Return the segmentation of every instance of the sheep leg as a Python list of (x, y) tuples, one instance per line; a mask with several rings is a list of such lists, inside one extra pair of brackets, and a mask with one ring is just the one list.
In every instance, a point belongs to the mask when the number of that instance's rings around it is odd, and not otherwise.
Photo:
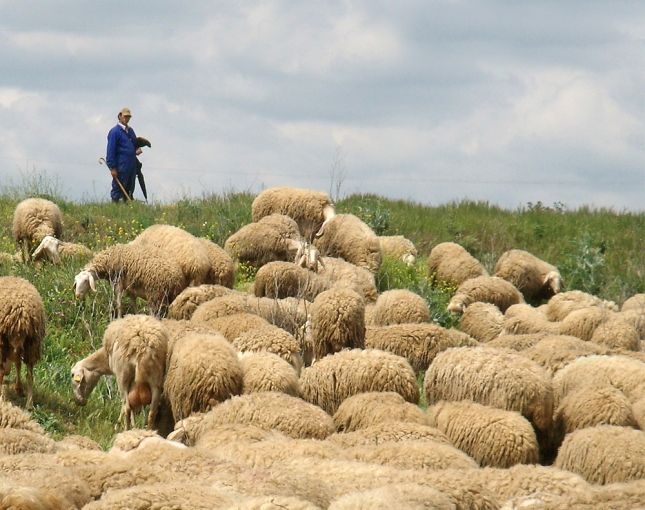
[(122, 318), (122, 299), (124, 290), (123, 289), (123, 285), (120, 277), (116, 282), (114, 288), (115, 293), (116, 303), (117, 318)]
[(26, 377), (27, 381), (27, 395), (26, 408), (30, 410), (33, 406), (33, 366), (30, 364), (26, 364), (27, 368), (27, 373)]
[(21, 373), (21, 359), (18, 355), (14, 362), (16, 369), (16, 380), (14, 388), (17, 395), (23, 396), (24, 390), (22, 382)]
[(159, 388), (153, 385), (152, 386), (151, 391), (152, 395), (151, 400), (147, 421), (147, 428), (151, 430), (154, 428), (154, 424), (156, 417), (160, 401), (161, 392)]

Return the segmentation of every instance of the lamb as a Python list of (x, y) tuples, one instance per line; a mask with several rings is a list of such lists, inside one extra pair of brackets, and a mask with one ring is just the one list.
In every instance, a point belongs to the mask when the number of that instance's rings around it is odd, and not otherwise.
[(456, 401), (463, 400), (472, 400), (480, 404), (510, 411), (518, 412), (532, 423), (539, 433), (546, 433), (551, 425), (553, 410), (553, 385), (550, 377), (541, 366), (517, 353), (486, 347), (463, 347), (449, 349), (438, 354), (426, 372), (424, 383), (426, 402), (430, 405), (442, 400)]
[(265, 326), (249, 329), (231, 340), (232, 345), (240, 352), (261, 352), (265, 351), (279, 356), (293, 367), (297, 374), (300, 374), (303, 364), (302, 354), (303, 346), (295, 337), (286, 331), (278, 327), (271, 324), (266, 324)]
[(327, 222), (335, 216), (334, 204), (325, 192), (289, 187), (274, 187), (263, 191), (255, 199), (252, 204), (252, 221), (257, 222), (264, 217), (276, 213), (286, 215), (294, 219), (306, 240), (312, 241), (315, 234), (320, 234)]
[(289, 261), (293, 259), (298, 250), (302, 247), (303, 243), (298, 227), (294, 220), (284, 215), (273, 214), (262, 218), (256, 222), (245, 225), (229, 237), (225, 242), (224, 249), (234, 261), (253, 267), (258, 268), (271, 261)]
[(5, 392), (4, 377), (10, 372), (12, 363), (16, 368), (15, 392), (19, 395), (23, 394), (23, 388), (21, 374), (22, 362), (27, 366), (27, 397), (25, 406), (29, 409), (33, 406), (33, 367), (41, 359), (42, 351), (42, 342), (45, 336), (46, 318), (44, 303), (36, 287), (25, 279), (18, 277), (6, 276), (0, 279), (0, 399), (5, 399)]
[(502, 254), (499, 258), (493, 271), (494, 275), (510, 282), (522, 293), (527, 302), (536, 301), (547, 299), (561, 292), (563, 285), (562, 278), (556, 267), (523, 250), (513, 249)]
[(461, 245), (451, 242), (446, 242), (436, 245), (430, 252), (428, 263), (428, 270), (427, 275), (433, 285), (445, 285), (451, 287), (457, 287), (467, 280), (481, 276), (488, 276), (488, 273), (481, 263), (469, 254)]
[(89, 396), (102, 375), (115, 375), (122, 401), (122, 409), (119, 419), (126, 429), (134, 426), (134, 415), (145, 406), (150, 405), (147, 420), (147, 427), (152, 429), (158, 411), (166, 370), (166, 359), (168, 344), (168, 332), (159, 320), (144, 315), (131, 315), (122, 319), (118, 319), (110, 323), (104, 334), (102, 348), (75, 364), (71, 371), (74, 398), (77, 404), (85, 405)]
[(466, 308), (462, 316), (459, 328), (463, 332), (480, 342), (489, 342), (501, 335), (504, 326), (504, 316), (496, 305), (490, 303), (476, 302)]
[(300, 397), (300, 387), (297, 373), (289, 363), (275, 354), (267, 352), (257, 352), (253, 353), (239, 354), (240, 363), (243, 374), (243, 383), (242, 394), (255, 393), (265, 391), (272, 391), (281, 392), (296, 397)]
[[(608, 483), (623, 482), (645, 478), (645, 432), (627, 427), (622, 427), (610, 425), (602, 425), (577, 430), (566, 436), (555, 461), (555, 466), (580, 475), (590, 483), (603, 485)], [(593, 444), (593, 448), (588, 447)]]
[(171, 225), (157, 224), (149, 227), (139, 234), (132, 243), (141, 244), (147, 247), (153, 246), (163, 250), (178, 262), (185, 279), (185, 286), (194, 286), (212, 282), (207, 280), (212, 269), (211, 261), (207, 248), (195, 236), (180, 228)]
[(343, 351), (324, 357), (310, 367), (302, 371), (300, 381), (303, 398), (333, 415), (344, 400), (354, 394), (370, 391), (394, 391), (402, 395), (405, 400), (414, 404), (419, 402), (419, 389), (414, 371), (405, 359), (390, 353), (374, 349), (353, 349)]
[(223, 286), (232, 289), (234, 285), (236, 277), (236, 268), (233, 261), (226, 251), (218, 245), (210, 240), (205, 238), (197, 238), (205, 249), (209, 259), (209, 270), (203, 283), (208, 284), (214, 284)]
[(61, 236), (63, 229), (62, 215), (58, 206), (54, 203), (48, 200), (40, 198), (29, 198), (19, 203), (14, 212), (12, 224), (12, 234), (15, 241), (22, 253), (23, 261), (29, 261), (34, 245), (40, 243), (43, 238), (48, 235), (57, 238)]
[(481, 276), (464, 281), (458, 288), (447, 307), (448, 311), (456, 313), (463, 313), (468, 305), (478, 301), (491, 303), (496, 305), (503, 314), (511, 305), (525, 302), (522, 295), (511, 283), (497, 277)]
[(274, 261), (266, 264), (259, 269), (256, 275), (253, 288), (255, 296), (282, 299), (288, 297), (296, 297), (310, 301), (314, 300), (317, 295), (331, 287), (332, 282), (327, 278), (293, 263), (281, 261)]
[(517, 464), (536, 464), (539, 460), (539, 449), (535, 433), (530, 423), (517, 412), (501, 410), (464, 400), (457, 402), (440, 401), (426, 410), (429, 425), (437, 428), (446, 434), (456, 447), (467, 453), (483, 467), (488, 466), (500, 468), (507, 468)]
[(446, 329), (434, 323), (421, 323), (419, 324), (403, 324), (387, 326), (367, 326), (365, 337), (365, 347), (387, 351), (407, 359), (415, 372), (424, 372), (438, 353), (452, 347), (475, 346), (479, 343), (465, 333), (452, 329)]
[(577, 290), (562, 292), (554, 296), (548, 301), (546, 309), (546, 314), (549, 321), (556, 322), (563, 321), (567, 315), (576, 310), (593, 306), (596, 306), (611, 311), (618, 311), (617, 305), (610, 301), (604, 301), (587, 293)]
[(89, 248), (81, 244), (61, 241), (50, 235), (46, 235), (31, 256), (34, 261), (42, 259), (46, 259), (56, 264), (60, 263), (61, 260), (88, 259), (92, 257), (93, 253)]
[(98, 253), (94, 257), (74, 279), (74, 287), (76, 299), (83, 299), (90, 289), (96, 292), (96, 280), (103, 278), (108, 279), (116, 296), (116, 313), (118, 318), (123, 317), (122, 302), (123, 293), (127, 292), (136, 311), (136, 296), (147, 300), (150, 313), (157, 318), (165, 314), (169, 305), (187, 285), (179, 264), (163, 250), (154, 246), (141, 243), (131, 243), (113, 245)]
[(382, 261), (382, 257), (379, 240), (370, 227), (353, 214), (340, 214), (335, 216), (326, 223), (323, 234), (315, 240), (315, 244), (322, 256), (339, 257), (358, 266), (366, 269), (376, 276), (378, 272)]
[(401, 260), (410, 266), (414, 265), (418, 254), (417, 250), (413, 243), (408, 239), (401, 235), (396, 235), (392, 236), (379, 236), (379, 241), (383, 257), (389, 256), (395, 259)]
[(199, 305), (214, 298), (223, 296), (235, 292), (231, 289), (221, 285), (203, 284), (205, 285), (187, 287), (173, 300), (168, 309), (168, 318), (178, 320), (189, 320)]
[(377, 299), (374, 311), (373, 318), (374, 325), (379, 326), (385, 326), (394, 324), (415, 323), (426, 323), (430, 322), (430, 313), (427, 302), (419, 295), (405, 289), (394, 289), (383, 292)]

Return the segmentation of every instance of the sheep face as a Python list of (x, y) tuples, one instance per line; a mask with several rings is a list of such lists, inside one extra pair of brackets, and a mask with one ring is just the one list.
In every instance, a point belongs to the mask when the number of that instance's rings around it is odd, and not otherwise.
[(102, 374), (97, 372), (93, 372), (82, 366), (82, 361), (80, 361), (71, 369), (73, 396), (76, 404), (82, 406), (86, 405), (89, 396), (94, 388), (97, 384)]
[(466, 308), (466, 304), (461, 300), (453, 298), (450, 302), (447, 307), (447, 311), (451, 312), (452, 313), (462, 314), (464, 313)]
[(322, 262), (319, 257), (319, 251), (315, 246), (309, 243), (301, 243), (296, 253), (295, 260), (295, 264), (299, 266), (315, 272), (318, 270), (318, 265), (323, 263)]
[(559, 272), (555, 271), (551, 271), (545, 276), (543, 284), (548, 284), (555, 295), (561, 292), (563, 285), (563, 281)]
[(60, 263), (60, 258), (59, 251), (60, 241), (57, 239), (47, 234), (42, 240), (38, 247), (34, 251), (32, 254), (32, 258), (35, 260), (42, 258), (46, 258), (50, 260), (55, 263)]
[(73, 288), (75, 291), (75, 295), (76, 299), (81, 299), (86, 296), (90, 289), (96, 293), (96, 284), (95, 282), (97, 278), (93, 272), (84, 270), (74, 277), (74, 281)]

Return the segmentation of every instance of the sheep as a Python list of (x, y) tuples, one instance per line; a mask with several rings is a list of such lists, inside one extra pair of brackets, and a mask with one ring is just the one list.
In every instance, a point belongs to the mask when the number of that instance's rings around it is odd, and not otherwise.
[(231, 340), (232, 345), (240, 352), (260, 352), (264, 351), (275, 354), (290, 364), (299, 376), (303, 364), (302, 354), (303, 348), (302, 343), (298, 341), (295, 337), (286, 331), (276, 326), (267, 323), (265, 326), (247, 330)]
[(278, 496), (270, 495), (268, 496), (259, 496), (237, 504), (227, 510), (322, 510), (321, 507), (307, 500), (294, 496)]
[(328, 354), (332, 354), (346, 348), (363, 348), (365, 339), (364, 304), (363, 298), (357, 293), (347, 288), (333, 288), (319, 294), (314, 300), (311, 315), (311, 340), (313, 347), (313, 355), (315, 360), (319, 360)]
[(394, 324), (430, 322), (430, 314), (427, 302), (419, 295), (405, 289), (394, 289), (383, 292), (377, 299), (373, 317), (374, 325), (379, 326), (385, 326)]
[[(566, 436), (559, 450), (554, 465), (559, 468), (567, 470), (580, 475), (590, 483), (603, 485), (608, 483), (623, 482), (645, 478), (645, 432), (627, 427), (608, 425), (600, 425), (574, 431)], [(593, 448), (588, 447), (593, 444)]]
[(290, 262), (274, 261), (261, 266), (256, 275), (253, 288), (255, 296), (260, 297), (278, 298), (295, 297), (313, 301), (317, 295), (331, 287), (332, 283), (328, 278)]
[(438, 354), (426, 372), (423, 386), (426, 402), (430, 405), (441, 400), (457, 401), (462, 400), (472, 400), (480, 404), (510, 411), (518, 412), (532, 423), (539, 433), (548, 431), (551, 423), (553, 411), (553, 388), (551, 378), (540, 365), (517, 353), (486, 347), (463, 347), (448, 349)]
[(522, 293), (527, 302), (547, 299), (561, 292), (563, 285), (562, 278), (556, 267), (523, 250), (513, 249), (501, 254), (494, 268), (493, 274), (510, 282)]
[(214, 284), (223, 286), (232, 289), (234, 285), (236, 277), (236, 268), (232, 259), (224, 249), (212, 241), (206, 238), (197, 238), (205, 249), (209, 259), (209, 270), (203, 283), (206, 284)]
[(568, 314), (562, 321), (560, 325), (560, 334), (574, 336), (586, 341), (590, 341), (594, 332), (601, 324), (609, 319), (611, 312), (601, 307), (595, 306), (580, 308)]
[(434, 323), (422, 323), (418, 324), (402, 324), (387, 326), (366, 326), (365, 341), (365, 347), (387, 351), (407, 359), (415, 372), (425, 371), (438, 353), (451, 347), (474, 346), (479, 345), (476, 341), (465, 333), (452, 329), (446, 329)]
[(370, 227), (353, 214), (340, 214), (335, 216), (326, 223), (323, 234), (315, 240), (315, 244), (322, 256), (339, 257), (358, 266), (366, 269), (376, 276), (382, 262), (382, 257), (379, 240)]
[(102, 375), (115, 374), (122, 401), (122, 409), (119, 419), (127, 429), (134, 426), (134, 414), (145, 406), (150, 405), (147, 420), (147, 428), (152, 428), (155, 420), (163, 388), (166, 369), (166, 359), (168, 344), (168, 332), (159, 320), (144, 315), (131, 315), (121, 319), (117, 319), (109, 324), (103, 336), (103, 345), (99, 350), (75, 364), (71, 371), (73, 392), (76, 404), (85, 405), (89, 396)]
[(352, 492), (332, 501), (328, 510), (388, 510), (394, 508), (405, 510), (430, 509), (435, 510), (456, 510), (455, 506), (447, 495), (431, 487), (412, 483), (399, 483), (368, 490)]
[(168, 318), (178, 320), (189, 320), (199, 305), (214, 298), (223, 296), (235, 292), (229, 288), (220, 285), (204, 284), (205, 285), (187, 287), (173, 300), (168, 309)]
[(57, 495), (36, 487), (28, 486), (6, 480), (0, 480), (0, 508), (8, 509), (43, 510), (66, 510), (69, 506), (69, 502), (63, 499)]
[(627, 322), (620, 315), (616, 314), (598, 325), (591, 336), (590, 342), (610, 348), (636, 351), (640, 350), (641, 338), (636, 328)]
[(510, 306), (504, 314), (502, 334), (525, 334), (540, 333), (559, 334), (561, 329), (561, 322), (550, 322), (544, 313), (528, 304), (521, 303)]
[(447, 307), (448, 312), (463, 313), (470, 304), (480, 301), (495, 304), (503, 314), (511, 305), (525, 302), (522, 295), (511, 283), (497, 277), (481, 276), (467, 280), (460, 284), (455, 294)]
[(577, 290), (562, 292), (554, 296), (548, 301), (546, 309), (546, 314), (549, 321), (556, 322), (563, 321), (567, 315), (576, 310), (593, 306), (596, 306), (611, 311), (618, 311), (618, 307), (612, 301), (604, 301), (587, 293)]
[(401, 260), (410, 266), (414, 265), (418, 253), (416, 248), (410, 240), (401, 235), (396, 235), (392, 236), (379, 236), (379, 241), (381, 249), (382, 255)]
[(466, 308), (461, 318), (459, 329), (476, 340), (485, 343), (490, 341), (500, 336), (504, 327), (504, 316), (496, 305), (491, 303), (475, 302)]
[(19, 203), (14, 211), (12, 225), (12, 234), (15, 241), (21, 251), (23, 260), (29, 261), (34, 245), (40, 243), (43, 238), (48, 235), (57, 238), (61, 236), (63, 229), (62, 215), (58, 205), (48, 200), (40, 198), (29, 198)]
[(38, 433), (23, 429), (3, 428), (0, 431), (0, 455), (8, 455), (40, 453), (54, 453), (58, 448), (56, 441), (44, 433)]
[(645, 507), (645, 480), (633, 480), (626, 483), (614, 483), (603, 485), (594, 485), (592, 490), (586, 493), (567, 495), (558, 499), (549, 509), (558, 510), (567, 510), (571, 508), (578, 510), (595, 510), (599, 508), (606, 508), (614, 510), (631, 510)]
[(634, 310), (642, 314), (645, 310), (645, 293), (639, 293), (641, 294), (636, 294), (627, 299), (622, 305), (621, 310), (623, 312), (630, 310)]
[(257, 352), (253, 353), (247, 353), (239, 355), (240, 362), (243, 374), (243, 381), (242, 394), (256, 393), (263, 391), (273, 391), (282, 392), (295, 397), (300, 397), (300, 387), (297, 373), (289, 363), (275, 354), (267, 352)]
[(536, 464), (539, 460), (539, 448), (534, 430), (529, 422), (517, 412), (497, 409), (466, 400), (457, 402), (449, 402), (441, 401), (428, 408), (426, 412), (429, 425), (437, 428), (446, 434), (456, 447), (464, 451), (481, 465), (502, 468), (507, 468), (519, 463), (528, 464)]
[(522, 351), (522, 355), (536, 362), (545, 368), (551, 376), (579, 357), (597, 354), (605, 354), (607, 350), (590, 342), (586, 342), (576, 337), (563, 335), (547, 335), (535, 344)]
[(239, 263), (258, 268), (271, 261), (290, 261), (303, 245), (303, 241), (295, 221), (284, 215), (273, 214), (265, 217), (254, 223), (247, 224), (227, 238), (224, 248), (231, 258)]
[(90, 289), (96, 292), (96, 280), (102, 278), (108, 279), (116, 296), (116, 318), (123, 318), (122, 297), (124, 292), (128, 292), (136, 313), (136, 296), (147, 300), (150, 313), (156, 317), (164, 316), (169, 305), (180, 292), (186, 287), (185, 278), (178, 263), (163, 250), (154, 246), (134, 243), (114, 245), (98, 253), (94, 257), (74, 279), (73, 289), (77, 300), (84, 298)]
[(242, 393), (243, 381), (243, 372), (234, 348), (222, 335), (190, 333), (174, 344), (168, 363), (166, 376), (163, 385), (163, 391), (170, 405), (175, 422), (187, 417), (196, 412), (205, 412), (225, 400)]
[(300, 381), (303, 398), (333, 415), (344, 400), (354, 394), (370, 391), (394, 391), (402, 395), (405, 400), (414, 404), (419, 402), (419, 389), (414, 371), (405, 359), (390, 353), (374, 349), (353, 349), (343, 351), (324, 357), (310, 367), (302, 371)]
[(374, 274), (368, 270), (337, 257), (320, 257), (321, 266), (317, 271), (320, 276), (325, 277), (331, 280), (333, 286), (347, 286), (359, 292), (364, 298), (367, 303), (375, 303), (378, 297), (378, 292), (376, 287)]
[[(177, 444), (187, 444), (214, 451), (220, 447), (231, 443), (242, 444), (253, 444), (259, 442), (268, 442), (273, 444), (280, 441), (289, 441), (290, 438), (278, 431), (273, 429), (263, 429), (257, 426), (237, 423), (220, 425), (206, 430), (201, 430), (200, 427), (204, 415), (200, 414), (182, 421), (179, 429), (173, 433), (174, 440), (180, 440), (183, 442)], [(200, 435), (196, 438), (195, 434), (198, 431)], [(191, 428), (190, 421), (196, 428)]]
[(199, 305), (191, 317), (192, 322), (204, 323), (218, 318), (248, 311), (247, 308), (247, 302), (251, 295), (244, 293), (228, 293), (222, 296), (215, 297)]
[(536, 344), (549, 335), (546, 333), (517, 334), (507, 334), (502, 331), (502, 334), (496, 338), (486, 343), (486, 346), (496, 348), (509, 349), (517, 351), (522, 351)]
[(468, 253), (461, 245), (451, 242), (445, 242), (437, 245), (431, 250), (428, 261), (428, 268), (427, 275), (433, 285), (441, 284), (451, 287), (457, 287), (467, 280), (481, 276), (489, 276), (483, 265)]
[(370, 426), (392, 421), (413, 423), (423, 425), (429, 424), (426, 416), (418, 406), (405, 401), (401, 395), (395, 392), (366, 392), (349, 397), (342, 402), (333, 416), (336, 432), (350, 432), (366, 428)]
[(335, 213), (334, 206), (330, 198), (325, 192), (289, 187), (275, 187), (264, 190), (254, 200), (251, 207), (253, 221), (257, 222), (264, 217), (276, 213), (286, 215), (294, 219), (306, 240), (312, 241), (315, 234), (320, 235), (328, 221), (334, 217)]
[(162, 444), (167, 444), (179, 448), (186, 448), (186, 445), (181, 443), (167, 440), (158, 435), (156, 431), (140, 429), (133, 429), (117, 434), (109, 451), (108, 454), (122, 459), (126, 459), (130, 457), (135, 450), (152, 447), (155, 448)]
[(25, 430), (42, 435), (45, 435), (45, 431), (36, 421), (32, 419), (31, 415), (27, 412), (7, 401), (0, 400), (0, 429), (5, 429), (10, 428), (14, 429)]
[(393, 421), (385, 421), (351, 432), (335, 433), (328, 437), (327, 441), (331, 442), (338, 446), (345, 447), (369, 444), (381, 444), (385, 442), (412, 441), (432, 441), (452, 445), (451, 441), (443, 432), (436, 428), (421, 424), (409, 422)]
[[(200, 417), (197, 423), (192, 423), (192, 438), (198, 438), (207, 430), (226, 424), (236, 423), (256, 426), (265, 429), (275, 429), (293, 439), (325, 439), (334, 432), (333, 418), (321, 409), (299, 398), (278, 392), (262, 392), (233, 397), (218, 405)], [(181, 421), (175, 425), (175, 433), (168, 438), (181, 438), (184, 434), (180, 433), (184, 425)]]
[(26, 364), (27, 396), (25, 407), (29, 410), (33, 404), (33, 367), (41, 359), (42, 351), (42, 342), (45, 336), (46, 318), (44, 303), (36, 287), (24, 278), (10, 276), (0, 277), (0, 399), (5, 399), (5, 391), (4, 378), (10, 371), (13, 363), (16, 368), (15, 392), (19, 395), (23, 394), (21, 371), (22, 363)]
[(257, 328), (263, 328), (270, 325), (267, 320), (255, 314), (244, 312), (209, 320), (201, 323), (191, 319), (191, 323), (205, 326), (220, 333), (230, 342), (239, 337), (245, 332)]
[(82, 259), (88, 259), (92, 257), (93, 253), (89, 248), (81, 244), (61, 241), (50, 235), (46, 235), (42, 240), (38, 246), (31, 255), (32, 260), (36, 261), (42, 259), (46, 259), (56, 264), (60, 263), (61, 259), (67, 260)]

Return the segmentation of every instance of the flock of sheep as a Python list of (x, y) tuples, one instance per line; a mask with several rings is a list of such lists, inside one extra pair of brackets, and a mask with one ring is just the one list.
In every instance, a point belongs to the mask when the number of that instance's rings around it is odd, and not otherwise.
[[(72, 366), (71, 381), (75, 402), (84, 405), (102, 376), (115, 375), (122, 403), (121, 431), (108, 453), (87, 437), (71, 436), (56, 442), (24, 411), (3, 400), (0, 404), (0, 508), (47, 509), (332, 509), (628, 509), (645, 507), (645, 295), (637, 294), (619, 306), (580, 291), (565, 291), (558, 269), (523, 250), (512, 250), (499, 257), (492, 275), (462, 247), (454, 243), (437, 244), (429, 255), (428, 276), (432, 283), (457, 289), (447, 309), (462, 315), (459, 329), (446, 329), (433, 322), (425, 299), (404, 289), (378, 293), (374, 279), (385, 256), (416, 264), (415, 245), (401, 236), (379, 237), (355, 215), (336, 213), (327, 193), (293, 188), (272, 188), (261, 193), (252, 204), (252, 222), (230, 236), (223, 248), (176, 227), (154, 224), (132, 241), (92, 254), (82, 246), (60, 241), (63, 220), (56, 204), (32, 198), (17, 205), (12, 230), (23, 261), (41, 258), (53, 263), (80, 253), (90, 260), (73, 280), (77, 299), (97, 289), (96, 280), (107, 279), (116, 295), (115, 318), (105, 330), (102, 347)], [(16, 390), (21, 390), (20, 364), (27, 366), (28, 408), (33, 402), (33, 365), (39, 361), (46, 320), (42, 299), (31, 283), (19, 277), (0, 277), (0, 381), (16, 365)], [(258, 267), (252, 293), (233, 289), (238, 263)], [(145, 300), (151, 315), (123, 315), (122, 294)], [(146, 430), (134, 428), (136, 414), (146, 410)]]

